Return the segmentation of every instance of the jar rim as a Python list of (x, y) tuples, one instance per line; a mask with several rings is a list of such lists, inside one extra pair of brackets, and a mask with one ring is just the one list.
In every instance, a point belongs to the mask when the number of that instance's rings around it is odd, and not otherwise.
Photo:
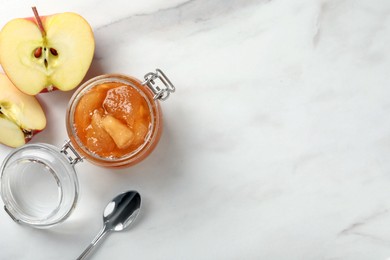
[[(147, 150), (152, 149), (160, 137), (156, 130), (162, 127), (159, 116), (161, 115), (161, 110), (159, 105), (156, 100), (153, 99), (153, 94), (150, 90), (143, 86), (141, 82), (137, 79), (132, 77), (120, 74), (105, 74), (90, 79), (80, 86), (72, 96), (68, 104), (66, 116), (66, 125), (68, 134), (75, 149), (83, 155), (87, 160), (102, 166), (115, 167), (130, 165), (137, 162), (138, 158), (143, 156), (143, 155)], [(123, 84), (131, 87), (138, 92), (145, 101), (148, 107), (151, 120), (147, 135), (146, 135), (143, 143), (133, 151), (120, 157), (107, 157), (101, 156), (89, 150), (83, 143), (78, 136), (76, 128), (74, 124), (76, 107), (83, 95), (96, 86), (106, 83), (123, 83)]]

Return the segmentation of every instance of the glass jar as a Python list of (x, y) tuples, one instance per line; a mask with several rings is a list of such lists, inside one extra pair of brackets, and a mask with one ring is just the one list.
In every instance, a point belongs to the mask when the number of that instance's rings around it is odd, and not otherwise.
[(76, 205), (79, 189), (77, 177), (73, 166), (61, 152), (57, 147), (47, 144), (27, 144), (9, 154), (4, 161), (1, 167), (1, 195), (7, 212), (16, 222), (42, 228), (49, 227), (61, 222), (68, 217)]
[[(45, 228), (50, 227), (63, 221), (69, 216), (76, 205), (79, 192), (79, 184), (74, 166), (79, 162), (85, 159), (97, 165), (105, 167), (127, 167), (135, 164), (146, 158), (156, 146), (160, 138), (162, 129), (162, 113), (158, 100), (166, 100), (170, 94), (176, 89), (160, 69), (156, 69), (156, 72), (147, 73), (143, 82), (135, 78), (118, 74), (112, 74), (102, 75), (89, 80), (79, 87), (70, 100), (66, 114), (66, 126), (70, 140), (60, 149), (48, 144), (27, 144), (15, 150), (6, 157), (1, 166), (1, 196), (5, 206), (4, 208), (13, 220), (17, 222), (39, 228)], [(137, 147), (130, 152), (117, 157), (99, 155), (92, 151), (84, 144), (75, 124), (75, 112), (78, 104), (85, 94), (95, 87), (106, 83), (118, 83), (130, 87), (140, 95), (147, 106), (147, 115), (150, 120), (147, 132)]]
[[(73, 145), (78, 152), (89, 161), (100, 166), (111, 167), (124, 167), (134, 165), (148, 156), (153, 150), (160, 139), (162, 127), (162, 119), (161, 108), (155, 97), (156, 95), (149, 86), (132, 77), (116, 74), (108, 74), (93, 78), (82, 85), (74, 94), (69, 102), (66, 119), (67, 132)], [(150, 116), (150, 122), (147, 133), (142, 144), (132, 151), (120, 157), (108, 157), (100, 156), (95, 152), (90, 150), (84, 142), (83, 143), (78, 133), (75, 123), (75, 118), (76, 108), (83, 96), (97, 86), (109, 83), (120, 83), (133, 88), (139, 93), (146, 102), (148, 113)]]

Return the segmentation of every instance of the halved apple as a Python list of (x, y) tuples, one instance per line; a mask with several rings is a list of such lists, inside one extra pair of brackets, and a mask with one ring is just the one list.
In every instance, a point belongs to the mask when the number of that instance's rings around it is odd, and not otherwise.
[(18, 147), (28, 142), (35, 133), (40, 131), (46, 127), (46, 118), (41, 106), (35, 97), (23, 93), (17, 89), (7, 77), (6, 75), (0, 73), (0, 143), (13, 147)]
[[(77, 14), (69, 12), (34, 18), (20, 18), (11, 20), (4, 26), (0, 32), (0, 62), (6, 74), (16, 87), (26, 94), (33, 95), (43, 91), (52, 91), (54, 88), (65, 91), (70, 90), (78, 86), (86, 74), (92, 61), (95, 47), (94, 35), (90, 26), (84, 18)], [(42, 28), (39, 25), (38, 18), (41, 22)]]

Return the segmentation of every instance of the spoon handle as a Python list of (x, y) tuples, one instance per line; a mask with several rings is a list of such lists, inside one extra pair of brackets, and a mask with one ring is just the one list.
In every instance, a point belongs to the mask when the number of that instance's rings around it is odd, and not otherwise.
[(109, 233), (105, 226), (99, 231), (99, 233), (98, 234), (89, 245), (77, 259), (77, 260), (81, 260), (86, 259), (86, 258), (92, 250), (97, 243), (104, 237), (105, 237), (105, 235)]

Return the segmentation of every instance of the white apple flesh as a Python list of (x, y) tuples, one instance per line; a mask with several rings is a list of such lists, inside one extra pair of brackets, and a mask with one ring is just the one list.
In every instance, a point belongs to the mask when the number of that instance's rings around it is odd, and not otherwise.
[(7, 77), (6, 75), (0, 73), (0, 142), (11, 147), (18, 147), (26, 143), (33, 135), (35, 133), (44, 129), (46, 125), (46, 118), (43, 109), (35, 97), (23, 93), (17, 89)]
[(54, 88), (65, 91), (70, 90), (78, 86), (86, 74), (92, 61), (95, 47), (95, 43), (93, 33), (91, 27), (85, 19), (79, 15), (74, 13), (62, 13), (49, 16), (40, 17), (46, 35), (43, 35), (34, 18), (20, 18), (11, 20), (4, 26), (0, 32), (0, 62), (5, 72), (14, 85), (23, 92), (29, 95), (35, 95), (40, 92), (53, 90)]

